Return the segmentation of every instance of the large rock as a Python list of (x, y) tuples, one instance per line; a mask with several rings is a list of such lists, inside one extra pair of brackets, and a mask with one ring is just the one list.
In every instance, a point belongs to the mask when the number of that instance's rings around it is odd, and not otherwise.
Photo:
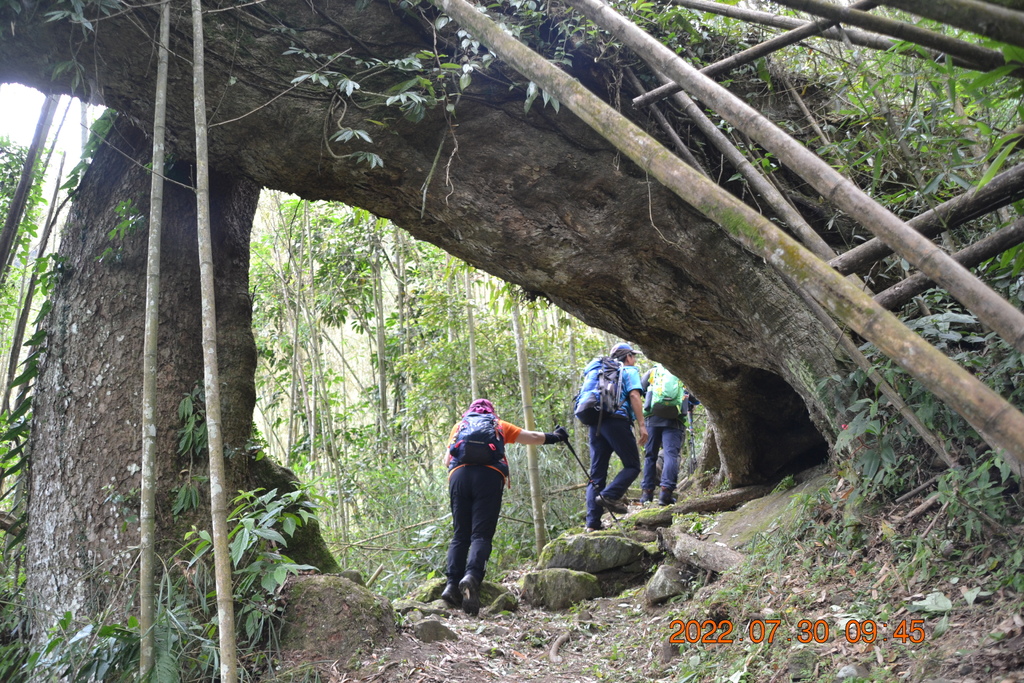
[(315, 659), (348, 661), (390, 641), (396, 633), (395, 616), (389, 600), (373, 593), (349, 579), (339, 575), (311, 575), (291, 578), (285, 590), (286, 604), (280, 642), (281, 650), (287, 652), (302, 652)]
[(686, 594), (690, 589), (690, 581), (692, 574), (676, 566), (669, 564), (662, 564), (648, 583), (644, 591), (644, 598), (650, 605), (656, 605), (677, 596)]
[(831, 482), (830, 475), (822, 473), (822, 468), (812, 468), (796, 476), (796, 486), (787, 490), (779, 490), (746, 503), (737, 510), (720, 515), (709, 531), (712, 540), (721, 542), (733, 549), (740, 549), (744, 547), (759, 534), (770, 534), (774, 529), (790, 527), (799, 517), (801, 508), (792, 504), (796, 498), (810, 494)]
[(644, 558), (647, 553), (643, 545), (620, 535), (601, 533), (593, 533), (584, 535), (564, 536), (549, 542), (543, 550), (538, 561), (539, 566), (544, 569), (564, 568), (582, 572), (595, 573), (631, 565)]
[(523, 577), (523, 600), (534, 606), (553, 610), (564, 609), (584, 600), (600, 597), (602, 592), (597, 578), (589, 573), (562, 568), (553, 568), (530, 573)]

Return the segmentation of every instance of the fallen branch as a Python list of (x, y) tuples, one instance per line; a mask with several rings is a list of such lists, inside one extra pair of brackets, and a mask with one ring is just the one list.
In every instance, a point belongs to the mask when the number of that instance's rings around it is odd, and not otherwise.
[(726, 571), (741, 563), (746, 558), (742, 554), (725, 546), (717, 543), (702, 541), (682, 532), (670, 527), (658, 530), (659, 546), (662, 550), (671, 554), (678, 561), (702, 569), (718, 573)]
[(901, 521), (905, 522), (912, 521), (936, 504), (940, 497), (940, 493), (934, 493), (923, 502), (903, 517)]
[(564, 658), (557, 654), (559, 649), (569, 638), (569, 632), (564, 632), (553, 641), (548, 651), (548, 658), (551, 663), (561, 663)]
[[(928, 238), (1008, 205), (1024, 197), (1024, 163), (996, 175), (989, 183), (980, 188), (976, 187), (908, 221), (908, 225)], [(892, 249), (880, 239), (875, 237), (829, 261), (829, 265), (844, 275), (865, 270), (868, 266), (892, 253)]]
[[(671, 506), (667, 506), (635, 518), (633, 523), (638, 526), (649, 527), (666, 527), (671, 525), (673, 516), (677, 514), (718, 512), (730, 510), (746, 502), (765, 496), (771, 492), (772, 488), (768, 486), (759, 485), (739, 488), (700, 498), (686, 500)], [(690, 477), (688, 481), (694, 479)]]

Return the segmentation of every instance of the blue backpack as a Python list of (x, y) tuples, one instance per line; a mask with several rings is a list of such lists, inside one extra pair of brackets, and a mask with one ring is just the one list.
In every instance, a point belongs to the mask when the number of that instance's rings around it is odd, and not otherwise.
[(497, 419), (492, 413), (466, 413), (448, 450), (455, 464), (472, 464), (495, 465), (505, 458), (504, 442), (501, 432), (498, 428)]
[(622, 374), (623, 364), (618, 360), (605, 356), (590, 364), (584, 378), (582, 387), (576, 399), (575, 415), (579, 421), (585, 425), (592, 426), (598, 425), (603, 418), (614, 417), (622, 405)]

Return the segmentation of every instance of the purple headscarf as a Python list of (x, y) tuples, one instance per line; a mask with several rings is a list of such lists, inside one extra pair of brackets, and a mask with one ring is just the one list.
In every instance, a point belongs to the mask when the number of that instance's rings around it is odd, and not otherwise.
[(496, 415), (496, 412), (492, 403), (486, 399), (475, 399), (470, 405), (466, 413), (479, 413), (492, 414)]

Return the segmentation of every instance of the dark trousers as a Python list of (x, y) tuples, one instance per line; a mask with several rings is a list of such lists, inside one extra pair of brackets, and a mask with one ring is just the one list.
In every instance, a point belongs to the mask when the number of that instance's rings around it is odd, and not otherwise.
[[(590, 452), (590, 480), (587, 490), (587, 511), (586, 526), (595, 529), (601, 528), (601, 518), (604, 509), (594, 501), (598, 494), (605, 498), (620, 499), (640, 473), (640, 461), (638, 448), (631, 427), (631, 421), (624, 419), (604, 418), (600, 424), (589, 428)], [(619, 456), (623, 466), (610, 485), (605, 486), (611, 456), (613, 452)]]
[(484, 578), (486, 563), (490, 555), (500, 511), (504, 486), (504, 477), (497, 470), (481, 465), (464, 465), (454, 470), (449, 477), (450, 504), (453, 526), (453, 537), (450, 543), (447, 558), (447, 578), (449, 583), (458, 584), (465, 574), (470, 574), (480, 581)]
[(657, 465), (659, 450), (663, 449), (664, 453), (662, 472), (659, 485), (674, 490), (677, 485), (679, 467), (680, 453), (683, 440), (683, 430), (676, 421), (670, 426), (650, 424), (653, 420), (648, 420), (649, 439), (645, 448), (644, 474), (642, 484), (642, 489), (651, 490), (658, 486)]

